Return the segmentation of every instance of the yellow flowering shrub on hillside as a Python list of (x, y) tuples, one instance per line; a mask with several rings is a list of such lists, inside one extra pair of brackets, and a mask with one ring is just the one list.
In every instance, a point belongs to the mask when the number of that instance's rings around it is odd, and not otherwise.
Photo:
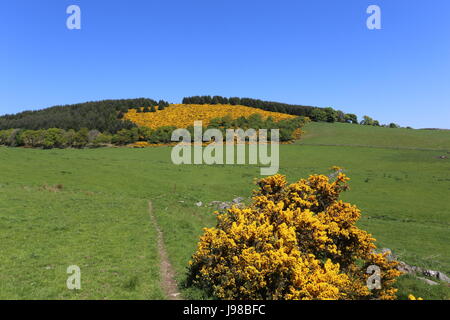
[(275, 122), (282, 120), (296, 118), (296, 116), (280, 113), (267, 111), (255, 108), (237, 105), (191, 105), (175, 104), (161, 110), (156, 109), (156, 112), (138, 112), (134, 109), (129, 109), (122, 119), (129, 120), (139, 125), (155, 129), (165, 126), (174, 126), (178, 128), (186, 128), (193, 125), (193, 121), (203, 121), (203, 126), (207, 126), (211, 119), (229, 116), (233, 119), (241, 117), (248, 117), (254, 114), (259, 114), (264, 118), (272, 117)]
[(414, 295), (410, 294), (408, 296), (408, 300), (423, 300), (423, 298), (419, 297), (416, 298)]
[[(391, 287), (400, 273), (396, 268), (397, 262), (387, 260), (386, 254), (375, 254), (375, 238), (355, 225), (360, 217), (360, 210), (355, 206), (338, 199), (341, 192), (348, 188), (347, 182), (349, 178), (339, 170), (333, 180), (324, 175), (314, 175), (289, 185), (283, 175), (277, 175), (257, 181), (259, 188), (254, 193), (251, 205), (245, 208), (234, 207), (223, 213), (217, 213), (217, 226), (213, 228), (205, 228), (197, 249), (190, 262), (188, 284), (203, 288), (210, 294), (220, 299), (361, 299), (394, 299), (396, 290)], [(365, 272), (370, 265), (377, 265), (381, 271), (381, 289), (369, 289), (366, 282), (370, 275)]]

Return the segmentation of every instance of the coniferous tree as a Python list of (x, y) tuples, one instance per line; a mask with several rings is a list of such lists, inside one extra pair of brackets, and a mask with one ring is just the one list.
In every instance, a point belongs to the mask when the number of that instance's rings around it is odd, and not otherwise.
[(157, 104), (155, 100), (143, 98), (137, 99), (107, 100), (92, 102), (88, 102), (71, 105), (57, 106), (35, 111), (25, 111), (17, 114), (0, 116), (0, 130), (16, 128), (21, 128), (31, 130), (36, 130), (53, 128), (57, 128), (67, 130), (71, 129), (78, 131), (84, 127), (90, 130), (97, 130), (101, 132), (106, 132), (115, 133), (119, 130), (132, 128), (137, 126), (131, 122), (126, 120), (122, 120), (123, 115), (130, 109), (136, 109), (143, 105)]

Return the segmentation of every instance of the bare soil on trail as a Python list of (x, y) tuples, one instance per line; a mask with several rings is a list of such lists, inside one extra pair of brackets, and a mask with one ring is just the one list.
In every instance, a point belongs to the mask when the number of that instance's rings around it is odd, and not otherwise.
[(153, 206), (151, 200), (148, 203), (148, 209), (151, 222), (154, 226), (157, 233), (157, 245), (160, 261), (161, 283), (161, 287), (164, 293), (169, 300), (182, 300), (181, 294), (178, 290), (178, 286), (174, 278), (175, 274), (172, 266), (168, 258), (167, 252), (164, 243), (163, 234), (157, 223), (156, 219), (153, 213)]

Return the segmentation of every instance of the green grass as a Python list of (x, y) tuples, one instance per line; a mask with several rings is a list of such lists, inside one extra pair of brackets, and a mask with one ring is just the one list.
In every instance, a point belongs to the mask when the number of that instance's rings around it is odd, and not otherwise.
[[(0, 295), (4, 299), (164, 299), (159, 283), (159, 267), (155, 231), (149, 220), (147, 201), (152, 199), (155, 215), (163, 232), (167, 250), (179, 281), (183, 281), (188, 260), (194, 251), (203, 227), (214, 226), (213, 209), (194, 205), (200, 200), (205, 204), (215, 200), (230, 200), (238, 196), (250, 197), (254, 178), (259, 178), (259, 167), (247, 165), (194, 165), (176, 166), (171, 163), (169, 147), (141, 149), (118, 148), (83, 150), (41, 150), (0, 148)], [(450, 200), (450, 160), (437, 158), (450, 150), (450, 133), (443, 131), (422, 131), (365, 127), (340, 124), (314, 124), (308, 125), (305, 139), (293, 145), (282, 145), (280, 151), (281, 171), (291, 182), (312, 173), (326, 173), (332, 165), (343, 166), (351, 179), (351, 190), (344, 195), (344, 199), (358, 205), (364, 212), (359, 226), (374, 234), (380, 247), (389, 247), (405, 262), (450, 273)], [(448, 286), (428, 287), (416, 279), (404, 278), (398, 283), (403, 299), (409, 293), (426, 298), (449, 298)], [(76, 292), (66, 289), (66, 267), (74, 264), (80, 266), (82, 275), (82, 290)], [(183, 294), (188, 297), (200, 297), (201, 293), (184, 289)], [(63, 184), (62, 190), (49, 188), (58, 184)]]
[(305, 126), (306, 133), (303, 138), (299, 143), (304, 144), (325, 145), (360, 146), (389, 148), (410, 149), (439, 150), (450, 151), (450, 131), (442, 130), (416, 130), (400, 128), (395, 129), (380, 127), (340, 123), (325, 123), (311, 122)]
[[(0, 241), (2, 248), (0, 255), (0, 299), (154, 299), (163, 298), (159, 285), (159, 272), (155, 231), (148, 220), (146, 197), (135, 197), (133, 192), (122, 191), (118, 179), (122, 179), (107, 162), (100, 161), (98, 152), (67, 150), (44, 151), (36, 150), (0, 149), (2, 174), (0, 185)], [(82, 291), (71, 291), (66, 288), (67, 268), (71, 265), (78, 265), (81, 269)], [(62, 189), (52, 188), (55, 184), (63, 184)]]
[[(442, 282), (437, 285), (431, 286), (423, 281), (418, 279), (411, 275), (405, 275), (400, 277), (397, 283), (397, 286), (399, 290), (397, 295), (399, 299), (404, 300), (408, 300), (408, 295), (413, 294), (416, 298), (420, 297), (424, 299), (431, 300), (443, 300), (441, 299), (450, 300), (450, 295), (448, 285)], [(432, 279), (430, 280), (436, 281), (436, 279)]]

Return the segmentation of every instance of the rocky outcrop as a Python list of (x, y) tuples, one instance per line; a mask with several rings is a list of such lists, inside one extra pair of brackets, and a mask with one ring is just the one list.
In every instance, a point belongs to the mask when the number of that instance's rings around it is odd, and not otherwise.
[(220, 211), (222, 211), (230, 208), (233, 206), (235, 206), (239, 208), (242, 208), (246, 205), (242, 202), (246, 199), (242, 197), (238, 197), (229, 202), (217, 201), (213, 201), (208, 204), (208, 206), (213, 207), (214, 207)]
[(442, 272), (429, 269), (425, 269), (420, 267), (408, 265), (407, 263), (398, 260), (397, 256), (394, 255), (391, 250), (387, 248), (384, 248), (379, 251), (382, 253), (387, 253), (387, 260), (395, 260), (399, 262), (397, 269), (402, 272), (407, 274), (411, 274), (416, 276), (423, 281), (431, 285), (439, 284), (436, 282), (419, 276), (424, 276), (436, 279), (443, 282), (450, 283), (450, 279), (447, 275)]
[(416, 277), (429, 285), (438, 285), (439, 283), (426, 278), (420, 277)]

